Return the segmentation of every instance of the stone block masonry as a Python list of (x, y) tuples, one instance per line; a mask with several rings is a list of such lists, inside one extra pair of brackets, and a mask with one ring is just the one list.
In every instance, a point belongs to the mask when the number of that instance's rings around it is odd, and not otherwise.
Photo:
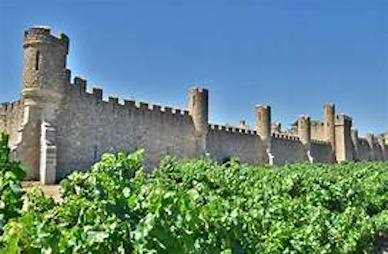
[(38, 180), (45, 184), (54, 184), (74, 170), (87, 170), (97, 161), (104, 152), (131, 152), (141, 148), (145, 149), (145, 169), (149, 171), (166, 155), (171, 155), (181, 158), (210, 158), (222, 163), (233, 157), (238, 157), (242, 162), (278, 164), (306, 161), (312, 163), (317, 162), (326, 163), (339, 162), (345, 160), (388, 160), (388, 145), (387, 134), (378, 136), (369, 135), (365, 138), (359, 138), (356, 130), (352, 130), (352, 119), (348, 116), (335, 114), (335, 104), (325, 104), (323, 121), (312, 120), (307, 116), (300, 116), (293, 130), (281, 130), (279, 123), (274, 130), (271, 118), (271, 105), (258, 105), (255, 110), (256, 126), (251, 130), (244, 124), (242, 128), (209, 123), (209, 90), (202, 88), (192, 88), (188, 94), (188, 109), (179, 109), (130, 100), (124, 100), (122, 104), (118, 98), (109, 97), (107, 101), (103, 99), (103, 89), (93, 87), (90, 92), (87, 87), (87, 80), (77, 77), (71, 80), (71, 72), (66, 65), (69, 48), (69, 38), (62, 33), (58, 36), (52, 35), (48, 27), (30, 27), (24, 34), (23, 91), (20, 99), (12, 103), (3, 103), (0, 107), (0, 131), (10, 134), (10, 146), (16, 159), (20, 160), (27, 170), (27, 180)]

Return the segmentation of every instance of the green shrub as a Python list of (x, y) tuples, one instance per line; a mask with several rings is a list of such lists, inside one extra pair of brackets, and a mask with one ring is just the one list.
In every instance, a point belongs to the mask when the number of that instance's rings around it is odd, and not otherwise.
[(10, 151), (8, 147), (8, 136), (0, 133), (0, 237), (2, 233), (4, 225), (6, 224), (9, 219), (20, 215), (22, 206), (22, 200), (21, 198), (23, 193), (22, 189), (21, 182), (24, 177), (24, 172), (19, 163), (10, 161)]

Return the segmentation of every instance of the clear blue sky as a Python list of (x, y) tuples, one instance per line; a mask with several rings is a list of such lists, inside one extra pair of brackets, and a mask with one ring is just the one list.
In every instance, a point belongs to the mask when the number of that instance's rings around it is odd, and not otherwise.
[(285, 127), (295, 120), (299, 114), (308, 114), (314, 118), (320, 118), (322, 114), (322, 105), (327, 101), (336, 103), (338, 113), (346, 113), (351, 115), (361, 134), (368, 131), (378, 133), (388, 130), (388, 0), (255, 0), (248, 1), (206, 0), (139, 0), (135, 1), (81, 0), (27, 0), (0, 0), (0, 101), (16, 99), (22, 89), (22, 32), (32, 25), (49, 25), (54, 32), (62, 31), (71, 39), (68, 63), (74, 74), (88, 78), (89, 85), (96, 84), (104, 88), (104, 94), (172, 105), (178, 107), (186, 107), (188, 89), (197, 83), (210, 89), (210, 118), (212, 122), (236, 124), (242, 117), (254, 126), (254, 105), (259, 104), (272, 104), (273, 120), (279, 120)]

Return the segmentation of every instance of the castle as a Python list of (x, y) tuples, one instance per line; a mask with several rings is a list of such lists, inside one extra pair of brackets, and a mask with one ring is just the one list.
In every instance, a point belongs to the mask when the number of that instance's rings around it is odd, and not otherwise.
[(146, 170), (151, 168), (167, 155), (173, 155), (182, 158), (208, 157), (221, 162), (232, 156), (238, 157), (244, 162), (278, 164), (303, 161), (330, 163), (352, 160), (388, 160), (388, 134), (376, 136), (369, 134), (364, 138), (358, 137), (357, 130), (352, 129), (352, 118), (345, 115), (336, 115), (334, 104), (324, 104), (323, 121), (312, 121), (306, 116), (300, 116), (293, 129), (282, 131), (279, 125), (271, 123), (271, 107), (266, 105), (256, 106), (256, 129), (250, 129), (243, 123), (238, 127), (210, 124), (208, 120), (208, 109), (209, 93), (207, 89), (196, 88), (189, 91), (188, 109), (178, 109), (129, 100), (119, 103), (117, 98), (110, 97), (107, 101), (103, 100), (103, 90), (93, 87), (91, 93), (87, 91), (86, 80), (76, 76), (71, 82), (71, 72), (66, 68), (69, 40), (66, 35), (53, 36), (49, 29), (44, 27), (33, 27), (24, 32), (23, 92), (19, 101), (2, 103), (0, 109), (0, 131), (10, 134), (10, 146), (16, 159), (20, 160), (27, 170), (27, 180), (39, 180), (45, 184), (53, 184), (76, 169), (83, 170), (87, 169), (97, 161), (103, 152), (120, 151), (130, 152), (144, 147)]

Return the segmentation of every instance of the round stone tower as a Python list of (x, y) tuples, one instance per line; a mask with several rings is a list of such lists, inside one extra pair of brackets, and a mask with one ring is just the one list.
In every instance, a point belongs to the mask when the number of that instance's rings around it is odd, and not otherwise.
[(271, 107), (268, 105), (260, 105), (256, 106), (256, 119), (257, 133), (263, 141), (268, 142), (269, 142), (271, 135)]
[(27, 179), (32, 180), (38, 180), (42, 162), (41, 153), (46, 154), (42, 150), (44, 146), (42, 138), (42, 123), (48, 123), (52, 126), (56, 127), (58, 110), (65, 92), (65, 87), (67, 79), (66, 62), (68, 51), (69, 40), (66, 35), (61, 34), (57, 37), (50, 34), (50, 29), (46, 27), (33, 27), (24, 32), (23, 46), (24, 50), (23, 69), (23, 88), (22, 95), (24, 103), (24, 118), (19, 143), (17, 149), (18, 156), (23, 165), (27, 168)]
[(194, 88), (189, 90), (189, 106), (188, 106), (190, 114), (192, 118), (195, 130), (195, 136), (197, 141), (199, 154), (203, 156), (206, 152), (206, 140), (208, 129), (208, 120), (209, 108), (208, 104), (209, 98), (209, 94), (207, 89), (199, 88)]
[(314, 159), (311, 154), (311, 121), (309, 116), (301, 115), (298, 119), (298, 134), (301, 144), (302, 142), (303, 148), (303, 152), (301, 156), (301, 160), (305, 160), (306, 158), (311, 164), (314, 160)]
[(263, 147), (263, 151), (265, 151), (262, 155), (262, 160), (269, 163), (271, 166), (274, 162), (274, 157), (271, 150), (272, 150), (271, 145), (271, 106), (267, 105), (257, 105), (256, 108), (256, 128), (257, 134), (262, 142)]
[(330, 103), (326, 103), (324, 106), (324, 132), (325, 138), (330, 144), (332, 151), (332, 162), (336, 161), (335, 157), (336, 153), (336, 149), (335, 138), (336, 140), (335, 133), (335, 105)]
[(69, 40), (67, 36), (63, 34), (61, 34), (57, 37), (50, 34), (50, 29), (45, 27), (33, 27), (24, 32), (23, 49), (24, 47), (23, 78), (23, 96), (26, 105), (34, 105), (50, 103), (57, 104), (63, 96), (64, 92), (64, 84), (67, 80), (66, 67), (66, 62), (68, 51)]

